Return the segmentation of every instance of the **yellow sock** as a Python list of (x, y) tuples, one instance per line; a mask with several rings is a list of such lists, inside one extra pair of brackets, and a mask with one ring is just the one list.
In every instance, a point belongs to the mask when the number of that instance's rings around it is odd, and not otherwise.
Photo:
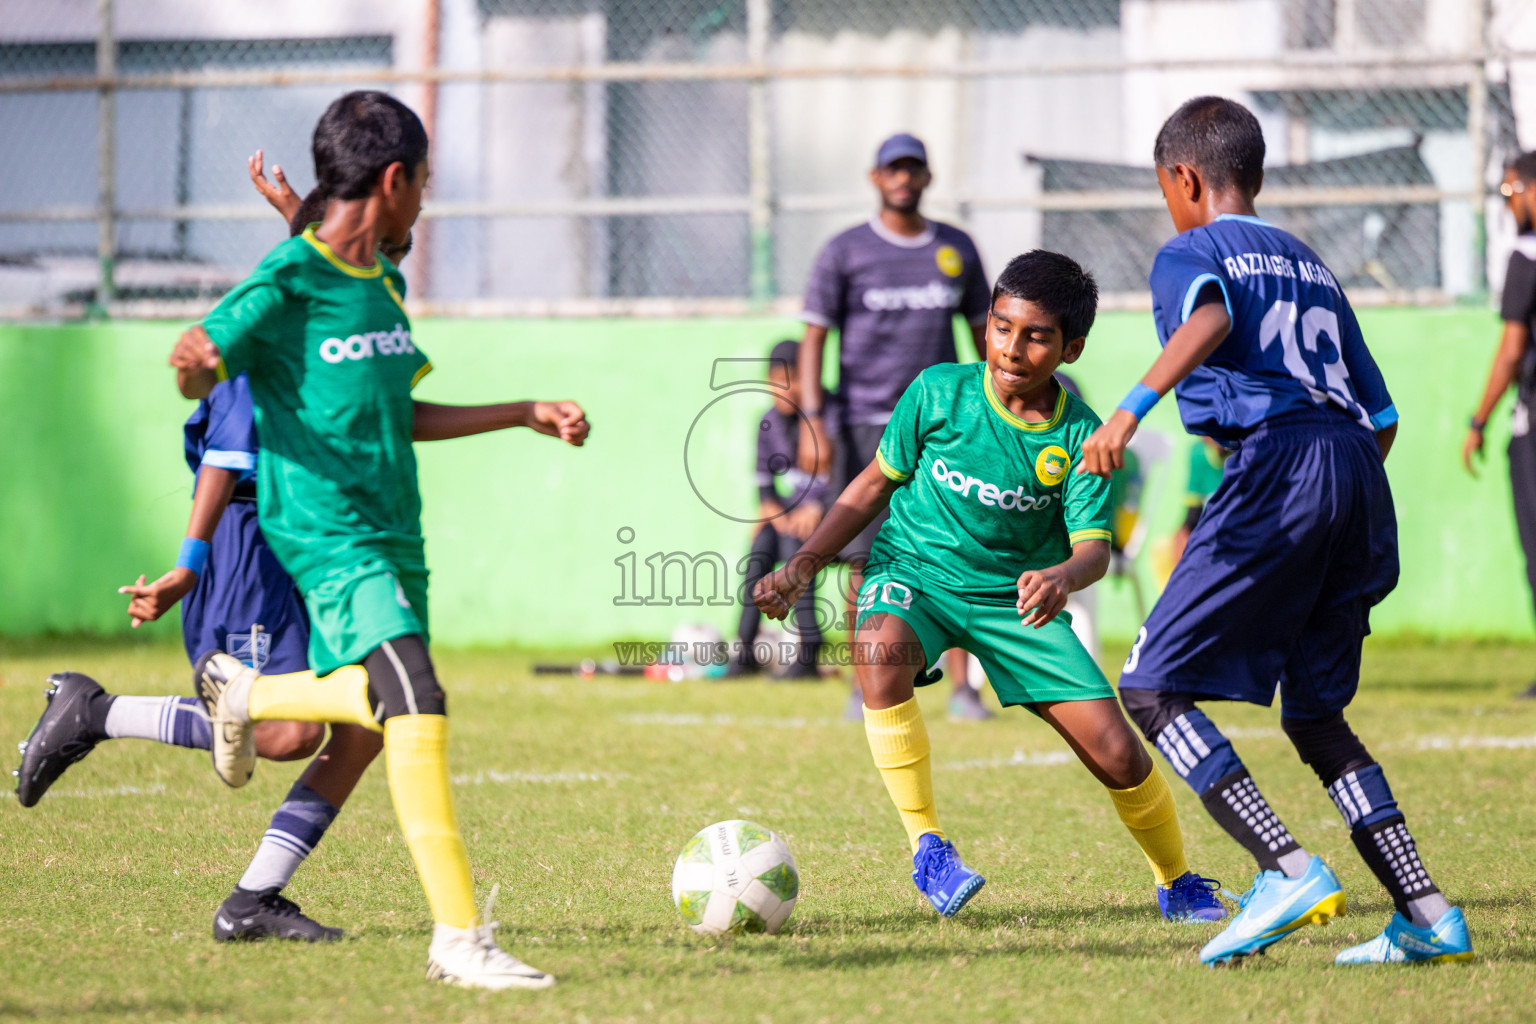
[(932, 787), (929, 740), (915, 697), (899, 705), (881, 710), (863, 709), (867, 738), (874, 760), (892, 800), (900, 814), (914, 853), (921, 835), (931, 833), (945, 837), (938, 823)]
[(1136, 787), (1122, 790), (1108, 789), (1120, 817), (1147, 858), (1152, 868), (1158, 885), (1165, 887), (1188, 871), (1184, 853), (1181, 829), (1171, 791), (1157, 768), (1153, 767), (1147, 778)]
[(357, 724), (377, 732), (383, 730), (374, 717), (367, 698), (368, 673), (360, 664), (340, 668), (325, 677), (319, 677), (309, 671), (260, 676), (252, 685), (249, 700), (249, 711), (252, 719)]
[(449, 782), (447, 755), (448, 722), (443, 715), (404, 715), (387, 719), (384, 728), (387, 777), (394, 805), (436, 923), (462, 929), (473, 926), (477, 918), (471, 874), (466, 851), (457, 823)]

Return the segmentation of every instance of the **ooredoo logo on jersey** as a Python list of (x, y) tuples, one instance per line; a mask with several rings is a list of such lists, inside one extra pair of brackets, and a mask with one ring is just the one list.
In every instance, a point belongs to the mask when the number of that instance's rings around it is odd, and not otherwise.
[(332, 337), (325, 340), (320, 346), (319, 353), (322, 359), (331, 364), (337, 364), (347, 360), (358, 360), (371, 358), (377, 355), (402, 355), (413, 354), (417, 351), (411, 339), (411, 331), (398, 321), (390, 331), (375, 331), (351, 335), (345, 339)]
[(1048, 508), (1052, 503), (1053, 495), (1032, 496), (1024, 493), (1024, 484), (1010, 489), (1004, 489), (958, 470), (952, 470), (941, 458), (934, 458), (931, 472), (935, 480), (965, 498), (972, 498), (985, 506), (1014, 511), (1028, 511)]

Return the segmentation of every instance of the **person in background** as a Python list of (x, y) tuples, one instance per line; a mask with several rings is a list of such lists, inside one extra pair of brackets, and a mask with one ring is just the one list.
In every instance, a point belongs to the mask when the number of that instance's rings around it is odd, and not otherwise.
[[(748, 558), (743, 587), (742, 615), (738, 629), (738, 648), (728, 674), (734, 676), (760, 672), (764, 667), (754, 652), (762, 615), (750, 596), (759, 579), (793, 556), (819, 523), (832, 498), (827, 473), (831, 463), (831, 451), (822, 448), (814, 472), (808, 473), (799, 465), (801, 389), (798, 341), (786, 340), (777, 344), (770, 353), (770, 380), (774, 387), (773, 405), (761, 418), (757, 438), (756, 480), (759, 494), (759, 523)], [(814, 587), (808, 587), (794, 606), (795, 630), (798, 635), (796, 660), (778, 674), (783, 679), (818, 679), (817, 656), (822, 640), (821, 626), (817, 620)], [(778, 488), (781, 478), (788, 488), (787, 494)]]
[(1188, 480), (1184, 496), (1185, 517), (1177, 531), (1169, 540), (1166, 555), (1166, 567), (1159, 566), (1159, 574), (1165, 584), (1168, 575), (1182, 556), (1190, 535), (1205, 508), (1206, 504), (1219, 486), (1223, 478), (1225, 463), (1232, 453), (1209, 438), (1197, 437), (1190, 448)]
[[(802, 316), (806, 325), (800, 352), (800, 377), (804, 397), (800, 469), (814, 473), (815, 453), (831, 447), (834, 452), (832, 495), (837, 493), (870, 464), (900, 396), (926, 367), (956, 361), (954, 317), (961, 314), (969, 324), (977, 356), (985, 360), (985, 327), (990, 291), (978, 252), (971, 238), (961, 229), (923, 217), (920, 200), (932, 180), (925, 144), (910, 134), (896, 134), (880, 144), (869, 178), (880, 194), (881, 208), (874, 218), (834, 236), (820, 251), (810, 276)], [(956, 650), (948, 658), (954, 685), (950, 700), (951, 717), (982, 720), (992, 716), (966, 679), (966, 658)], [(850, 565), (849, 624), (853, 622), (852, 596), (859, 591), (870, 548), (887, 514), (882, 511), (838, 556)], [(824, 416), (822, 383), (824, 346), (830, 331), (839, 333), (838, 416)], [(855, 683), (845, 718), (862, 721), (861, 696)]]
[[(1536, 597), (1536, 437), (1531, 434), (1531, 407), (1536, 398), (1536, 348), (1530, 343), (1536, 326), (1536, 151), (1524, 153), (1507, 168), (1501, 190), (1519, 233), (1508, 263), (1501, 300), (1502, 335), (1480, 401), (1472, 417), (1461, 454), (1467, 472), (1476, 477), (1474, 459), (1484, 457), (1485, 426), (1506, 392), (1514, 385), (1516, 392), (1507, 451), (1516, 525), (1525, 558), (1528, 583)], [(1521, 696), (1536, 699), (1536, 682), (1532, 682)]]

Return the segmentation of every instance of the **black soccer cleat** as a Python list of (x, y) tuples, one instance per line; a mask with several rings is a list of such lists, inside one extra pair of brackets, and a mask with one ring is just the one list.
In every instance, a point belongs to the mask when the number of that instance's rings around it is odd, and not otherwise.
[(218, 942), (255, 941), (270, 938), (284, 940), (314, 942), (333, 942), (342, 939), (343, 930), (321, 925), (303, 914), (298, 905), (282, 896), (277, 888), (248, 892), (237, 887), (216, 911), (212, 936)]
[(17, 746), (22, 756), (20, 767), (13, 773), (17, 779), (17, 795), (23, 807), (33, 807), (68, 767), (82, 759), (94, 749), (98, 740), (91, 728), (91, 702), (104, 694), (103, 688), (94, 680), (80, 673), (62, 672), (48, 676), (49, 687), (45, 692), (48, 704), (28, 739)]

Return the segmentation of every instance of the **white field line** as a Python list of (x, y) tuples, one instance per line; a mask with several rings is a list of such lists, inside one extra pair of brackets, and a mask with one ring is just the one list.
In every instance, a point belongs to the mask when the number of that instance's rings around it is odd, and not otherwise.
[(146, 796), (162, 795), (167, 787), (161, 783), (145, 787), (124, 786), (105, 788), (94, 788), (65, 791), (52, 791), (50, 795), (54, 797), (81, 798), (91, 799), (141, 795)]
[(1415, 749), (1422, 751), (1431, 751), (1465, 749), (1525, 749), (1536, 748), (1536, 735), (1516, 736), (1493, 736), (1473, 734), (1453, 737), (1433, 735), (1420, 737), (1415, 744)]
[(995, 757), (943, 763), (936, 766), (942, 770), (962, 770), (985, 769), (1008, 767), (1044, 767), (1070, 764), (1076, 761), (1074, 755), (1067, 751), (1029, 752), (1017, 750), (1012, 755), (1005, 757)]
[(629, 778), (628, 774), (600, 772), (557, 772), (543, 773), (519, 771), (510, 773), (493, 770), (482, 770), (472, 774), (454, 775), (451, 780), (453, 784), (462, 786), (492, 784), (500, 785), (586, 783), (618, 781)]

